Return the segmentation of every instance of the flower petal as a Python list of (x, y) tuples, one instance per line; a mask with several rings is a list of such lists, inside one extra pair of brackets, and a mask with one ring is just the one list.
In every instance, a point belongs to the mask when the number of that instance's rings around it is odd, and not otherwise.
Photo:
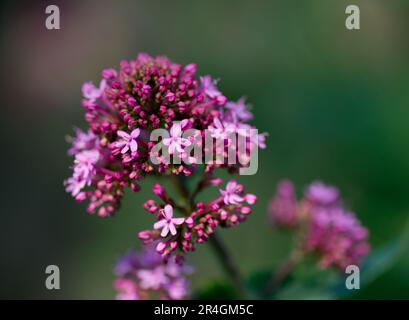
[(172, 137), (180, 137), (181, 135), (181, 130), (182, 132), (181, 125), (180, 123), (175, 123), (170, 130), (170, 133)]
[(236, 189), (237, 183), (235, 180), (231, 180), (227, 183), (226, 187), (226, 191), (229, 193), (234, 193)]
[(166, 146), (170, 145), (170, 144), (172, 141), (172, 139), (170, 138), (164, 138), (162, 141), (162, 143)]
[(236, 194), (232, 194), (234, 195), (230, 195), (230, 199), (229, 199), (231, 203), (236, 204), (240, 204), (238, 203), (245, 201), (243, 200), (245, 199), (240, 196)]
[(224, 129), (224, 128), (221, 122), (218, 118), (215, 118), (214, 120), (215, 128), (220, 129)]
[(165, 219), (163, 219), (159, 221), (154, 224), (154, 226), (153, 226), (155, 230), (163, 228), (167, 223)]
[(169, 204), (164, 207), (164, 216), (168, 219), (172, 219), (173, 215), (173, 207)]
[(136, 152), (138, 148), (138, 144), (137, 144), (136, 140), (131, 140), (130, 144), (130, 148), (132, 152)]
[(169, 146), (168, 148), (168, 152), (171, 154), (173, 154), (175, 151), (175, 149), (177, 145), (172, 141)]
[(101, 95), (104, 90), (105, 90), (106, 86), (106, 80), (104, 79), (102, 79), (100, 83), (99, 88), (99, 89)]
[(172, 221), (175, 225), (180, 225), (184, 223), (185, 219), (183, 218), (173, 218)]
[(180, 140), (180, 144), (184, 146), (190, 146), (191, 144), (191, 143), (188, 139), (182, 138)]
[(124, 131), (120, 130), (118, 130), (117, 133), (118, 136), (124, 139), (128, 139), (129, 138), (129, 134)]
[(181, 121), (181, 127), (182, 129), (188, 125), (189, 124), (189, 120), (187, 119), (185, 119)]
[(161, 235), (161, 237), (166, 237), (169, 232), (169, 228), (167, 224), (166, 224), (162, 230)]
[(138, 128), (134, 129), (131, 133), (131, 137), (133, 138), (137, 138), (140, 134), (140, 130), (141, 129)]
[(177, 232), (174, 224), (171, 222), (168, 226), (171, 234), (174, 235), (176, 235)]

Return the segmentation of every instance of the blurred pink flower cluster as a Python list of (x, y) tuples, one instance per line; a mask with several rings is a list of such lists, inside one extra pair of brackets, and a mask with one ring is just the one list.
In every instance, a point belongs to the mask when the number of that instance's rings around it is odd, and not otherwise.
[(278, 184), (277, 191), (269, 206), (269, 217), (272, 224), (283, 229), (297, 230), (302, 234), (300, 246), (305, 253), (316, 253), (319, 257), (320, 265), (325, 268), (332, 266), (344, 272), (346, 266), (360, 263), (370, 250), (368, 242), (368, 230), (362, 226), (356, 216), (345, 208), (337, 188), (318, 182), (314, 182), (308, 186), (301, 201), (297, 201), (293, 185), (290, 181), (284, 180)]
[(131, 251), (119, 259), (114, 269), (117, 278), (114, 282), (114, 287), (117, 292), (117, 299), (122, 300), (142, 300), (149, 299), (180, 300), (188, 297), (189, 291), (189, 283), (186, 277), (193, 272), (192, 268), (175, 259), (170, 259), (164, 262), (160, 255), (155, 251), (154, 246), (145, 246), (141, 252)]

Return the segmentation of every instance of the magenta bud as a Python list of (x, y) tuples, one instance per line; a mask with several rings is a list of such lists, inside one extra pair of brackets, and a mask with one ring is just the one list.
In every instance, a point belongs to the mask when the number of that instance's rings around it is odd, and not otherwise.
[(87, 194), (85, 192), (81, 192), (75, 197), (76, 201), (80, 202), (84, 201), (87, 197)]
[(157, 183), (153, 186), (153, 193), (162, 199), (165, 198), (166, 194), (165, 190), (163, 186)]
[(196, 64), (188, 64), (187, 66), (186, 64), (185, 71), (185, 72), (190, 73), (196, 73), (196, 68), (197, 70)]
[(175, 97), (175, 94), (171, 92), (170, 92), (166, 94), (165, 98), (170, 102), (174, 101)]
[(244, 207), (246, 206), (240, 208), (240, 212), (245, 215), (247, 215), (251, 213), (252, 211), (252, 209), (248, 207)]
[(140, 231), (138, 234), (138, 238), (141, 240), (148, 240), (152, 238), (152, 232), (147, 230), (143, 230), (145, 231)]
[(215, 203), (214, 202), (211, 206), (211, 210), (213, 211), (217, 211), (220, 207), (219, 204)]
[(156, 251), (160, 254), (162, 254), (164, 251), (166, 247), (166, 244), (162, 242), (159, 242), (156, 247)]
[(109, 216), (109, 213), (105, 207), (100, 207), (98, 211), (98, 216), (104, 218)]
[(192, 217), (188, 217), (185, 221), (186, 225), (190, 228), (192, 228), (194, 225), (194, 219)]
[(117, 75), (117, 73), (114, 69), (110, 68), (108, 69), (106, 69), (102, 71), (102, 77), (108, 80), (114, 79)]
[(217, 187), (221, 185), (223, 181), (221, 181), (223, 180), (218, 178), (214, 178), (209, 181), (211, 185), (214, 185), (212, 186)]
[(228, 216), (228, 214), (226, 210), (221, 210), (220, 213), (220, 219), (222, 220), (226, 220)]
[(251, 194), (247, 194), (245, 197), (245, 201), (250, 205), (254, 205), (256, 203), (257, 197), (255, 195)]
[(130, 97), (127, 99), (127, 104), (130, 106), (134, 107), (136, 106), (136, 102), (138, 102), (134, 99), (136, 98)]
[(171, 252), (172, 251), (176, 249), (177, 247), (177, 243), (178, 242), (174, 241), (172, 243), (171, 241), (170, 248)]

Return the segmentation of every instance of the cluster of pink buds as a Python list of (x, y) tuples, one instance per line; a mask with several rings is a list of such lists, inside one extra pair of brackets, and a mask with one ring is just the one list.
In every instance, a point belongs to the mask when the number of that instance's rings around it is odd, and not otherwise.
[[(153, 200), (149, 200), (144, 204), (144, 208), (150, 213), (156, 215), (157, 222), (153, 226), (153, 230), (145, 230), (138, 233), (138, 237), (145, 244), (156, 242), (156, 251), (166, 258), (172, 253), (181, 254), (195, 250), (197, 243), (205, 243), (215, 231), (218, 226), (225, 228), (234, 226), (246, 220), (252, 209), (248, 206), (256, 203), (256, 196), (251, 194), (245, 194), (243, 185), (239, 184), (236, 181), (232, 180), (227, 183), (226, 188), (220, 190), (220, 196), (214, 200), (209, 202), (197, 202), (191, 210), (181, 208), (180, 210), (184, 217), (175, 217), (174, 212), (176, 208), (180, 208), (164, 189), (160, 184), (154, 185), (153, 192), (162, 200), (160, 204)], [(221, 184), (218, 180), (213, 180), (213, 184)]]
[(164, 262), (160, 255), (156, 252), (153, 246), (145, 246), (142, 252), (130, 251), (124, 256), (120, 258), (115, 267), (114, 272), (118, 278), (114, 282), (114, 287), (117, 292), (117, 299), (122, 300), (142, 300), (151, 299), (178, 300), (187, 298), (189, 291), (189, 283), (185, 277), (193, 272), (191, 267), (183, 264), (182, 260), (170, 259)]
[[(121, 61), (119, 70), (109, 69), (102, 70), (102, 79), (97, 87), (89, 81), (82, 86), (83, 98), (82, 102), (85, 112), (85, 119), (89, 126), (88, 132), (77, 130), (69, 154), (74, 157), (73, 176), (65, 181), (66, 189), (79, 201), (89, 200), (87, 211), (103, 217), (112, 216), (118, 209), (126, 187), (130, 187), (134, 192), (140, 189), (140, 180), (147, 175), (172, 175), (191, 176), (201, 164), (204, 171), (209, 172), (217, 168), (224, 168), (231, 172), (235, 172), (249, 166), (252, 152), (265, 147), (264, 134), (244, 134), (250, 130), (257, 131), (248, 123), (253, 117), (242, 97), (236, 102), (228, 101), (217, 87), (217, 82), (208, 75), (198, 78), (196, 74), (196, 65), (192, 64), (184, 66), (175, 63), (164, 57), (152, 57), (146, 54), (139, 54), (135, 60)], [(155, 140), (152, 136), (157, 129), (168, 131), (168, 137), (159, 137)], [(222, 139), (223, 143), (209, 146), (203, 142), (212, 139)], [(205, 154), (216, 156), (214, 161), (206, 158)], [(168, 161), (167, 154), (171, 157), (173, 161)], [(222, 154), (225, 160), (219, 161)], [(194, 132), (186, 137), (187, 132)], [(162, 148), (156, 148), (160, 144)], [(200, 152), (196, 154), (198, 147)]]
[(269, 209), (269, 215), (270, 219), (275, 226), (288, 229), (297, 229), (303, 233), (301, 246), (303, 251), (307, 253), (316, 253), (320, 258), (320, 265), (324, 268), (332, 266), (344, 272), (346, 266), (360, 263), (370, 250), (370, 247), (367, 240), (368, 236), (368, 230), (364, 228), (354, 214), (344, 208), (339, 192), (335, 187), (325, 185), (320, 182), (314, 182), (305, 190), (304, 199), (297, 201), (294, 191), (294, 187), (290, 181), (281, 181), (278, 186), (276, 196), (272, 199)]

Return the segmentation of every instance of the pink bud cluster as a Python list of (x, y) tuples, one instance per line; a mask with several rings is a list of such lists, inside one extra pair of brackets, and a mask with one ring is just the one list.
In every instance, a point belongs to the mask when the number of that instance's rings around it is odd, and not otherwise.
[(114, 272), (118, 278), (114, 282), (114, 287), (117, 292), (117, 299), (122, 300), (144, 300), (149, 299), (178, 300), (187, 298), (189, 291), (189, 283), (186, 276), (192, 273), (192, 268), (186, 265), (179, 259), (170, 259), (164, 262), (160, 255), (156, 252), (153, 246), (145, 246), (142, 252), (130, 251), (125, 255), (119, 259), (114, 269)]
[[(139, 239), (145, 244), (156, 242), (156, 251), (162, 255), (165, 259), (174, 252), (177, 255), (196, 250), (196, 244), (205, 243), (213, 233), (215, 233), (217, 227), (227, 228), (237, 225), (246, 220), (248, 215), (253, 211), (249, 206), (255, 204), (256, 200), (256, 196), (251, 194), (246, 194), (242, 185), (231, 179), (227, 184), (226, 189), (221, 189), (219, 197), (212, 201), (208, 202), (198, 202), (188, 211), (182, 208), (183, 218), (174, 218), (173, 213), (174, 209), (179, 207), (169, 196), (162, 186), (158, 184), (154, 186), (153, 192), (161, 199), (161, 204), (153, 200), (149, 200), (144, 204), (144, 208), (151, 214), (155, 214), (158, 221), (151, 230), (145, 230), (138, 233)], [(220, 181), (216, 179), (211, 179), (213, 184), (219, 185)]]
[[(77, 130), (69, 154), (74, 157), (73, 176), (65, 181), (66, 189), (79, 201), (89, 200), (87, 211), (103, 217), (110, 216), (118, 210), (125, 188), (129, 187), (134, 191), (138, 191), (140, 180), (147, 175), (177, 175), (188, 176), (195, 172), (198, 164), (185, 150), (198, 138), (203, 139), (205, 130), (209, 130), (213, 138), (231, 133), (235, 130), (254, 128), (247, 123), (253, 118), (243, 98), (236, 102), (229, 102), (217, 87), (217, 83), (209, 76), (196, 78), (196, 65), (192, 64), (184, 66), (175, 63), (164, 57), (152, 57), (146, 54), (139, 54), (135, 60), (121, 61), (119, 70), (105, 69), (102, 73), (102, 79), (97, 87), (88, 81), (82, 88), (84, 98), (82, 102), (85, 112), (85, 119), (89, 126), (89, 130), (85, 132)], [(265, 147), (265, 135), (257, 135), (248, 137), (244, 154), (237, 151), (237, 158), (245, 158), (233, 164), (222, 162), (207, 163), (203, 165), (206, 172), (217, 168), (226, 168), (231, 172), (235, 172), (241, 167), (248, 165), (246, 156), (251, 149)], [(157, 142), (150, 141), (152, 131), (159, 128), (170, 131), (170, 137), (162, 140), (170, 154), (178, 153), (190, 162), (177, 164), (161, 161), (163, 156), (154, 147)], [(190, 129), (198, 130), (198, 136), (188, 139), (181, 137), (182, 133)], [(225, 148), (221, 151), (228, 154), (228, 147), (238, 149), (227, 140)], [(151, 162), (151, 155), (159, 160), (155, 163)], [(221, 150), (210, 150), (217, 153)]]
[(368, 230), (364, 228), (354, 214), (344, 208), (339, 192), (335, 187), (325, 185), (320, 182), (312, 182), (305, 191), (303, 199), (297, 201), (294, 191), (294, 187), (290, 181), (283, 181), (279, 183), (275, 197), (271, 201), (269, 209), (269, 218), (274, 225), (282, 228), (295, 229), (305, 233), (302, 239), (301, 245), (304, 252), (318, 254), (320, 265), (324, 268), (332, 266), (344, 272), (346, 266), (360, 263), (370, 250), (370, 246), (368, 243)]

